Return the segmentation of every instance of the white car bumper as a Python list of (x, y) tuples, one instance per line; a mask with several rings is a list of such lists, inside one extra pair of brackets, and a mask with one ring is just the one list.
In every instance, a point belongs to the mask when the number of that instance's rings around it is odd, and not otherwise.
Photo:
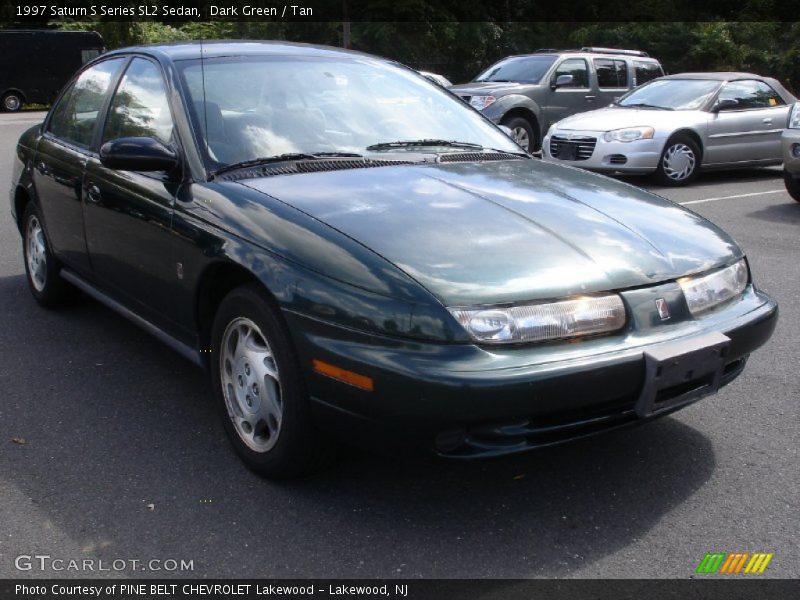
[(664, 140), (659, 138), (622, 142), (617, 141), (607, 142), (603, 140), (603, 132), (564, 130), (553, 130), (546, 135), (542, 145), (543, 159), (550, 162), (565, 164), (590, 170), (641, 173), (652, 172), (656, 170), (663, 148)]

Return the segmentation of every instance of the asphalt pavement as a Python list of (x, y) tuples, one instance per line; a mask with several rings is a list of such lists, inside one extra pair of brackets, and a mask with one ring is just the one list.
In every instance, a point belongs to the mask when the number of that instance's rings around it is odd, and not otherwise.
[[(262, 480), (245, 469), (230, 448), (205, 388), (204, 375), (143, 331), (89, 299), (62, 311), (47, 311), (36, 306), (25, 283), (19, 236), (5, 206), (0, 214), (0, 577), (157, 576), (208, 577), (482, 577), (692, 577), (706, 551), (775, 553), (763, 577), (800, 577), (800, 476), (798, 448), (800, 437), (800, 206), (784, 192), (779, 168), (703, 175), (693, 186), (679, 190), (656, 188), (648, 178), (627, 179), (687, 206), (729, 231), (747, 252), (756, 283), (779, 301), (782, 316), (770, 344), (753, 355), (743, 375), (717, 395), (648, 425), (511, 458), (465, 463), (349, 452), (330, 470), (301, 481), (280, 484)], [(43, 113), (0, 114), (0, 190), (8, 189), (13, 149), (19, 133), (43, 117)], [(92, 559), (95, 571), (71, 571), (69, 560)], [(190, 571), (171, 570), (170, 560), (192, 562)], [(106, 567), (126, 561), (120, 572), (98, 570), (101, 559)], [(17, 559), (29, 555), (49, 555), (51, 559)]]

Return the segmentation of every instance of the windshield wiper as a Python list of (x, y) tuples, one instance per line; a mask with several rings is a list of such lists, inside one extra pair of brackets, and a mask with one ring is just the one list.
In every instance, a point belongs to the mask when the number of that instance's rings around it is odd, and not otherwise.
[(624, 107), (645, 108), (649, 108), (672, 111), (674, 109), (670, 107), (667, 107), (645, 103), (639, 103), (625, 104), (621, 104), (617, 103), (617, 106)]
[(452, 147), (481, 149), (484, 147), (479, 144), (467, 142), (461, 142), (453, 140), (433, 139), (423, 139), (421, 140), (414, 140), (387, 142), (374, 144), (366, 147), (367, 151), (376, 151), (389, 150), (398, 148), (419, 147)]
[(363, 158), (362, 154), (345, 152), (320, 152), (316, 153), (287, 153), (266, 157), (261, 157), (226, 165), (209, 173), (209, 178), (212, 179), (221, 174), (235, 170), (260, 166), (273, 163), (298, 160), (323, 160), (327, 158)]

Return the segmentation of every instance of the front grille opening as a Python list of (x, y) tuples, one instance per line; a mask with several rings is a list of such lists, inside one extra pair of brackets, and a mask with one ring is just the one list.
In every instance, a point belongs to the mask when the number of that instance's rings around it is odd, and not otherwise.
[(723, 376), (728, 375), (737, 371), (743, 368), (746, 361), (746, 359), (743, 358), (736, 360), (725, 365), (723, 372)]
[(615, 165), (622, 165), (626, 164), (628, 160), (625, 155), (618, 154), (614, 154), (607, 157), (607, 163)]
[(655, 400), (655, 404), (666, 402), (675, 398), (701, 389), (705, 387), (709, 386), (713, 383), (714, 373), (702, 377), (690, 380), (658, 391)]
[(588, 160), (592, 155), (596, 146), (597, 138), (589, 136), (572, 136), (570, 137), (554, 135), (550, 139), (550, 153), (552, 157), (567, 160)]

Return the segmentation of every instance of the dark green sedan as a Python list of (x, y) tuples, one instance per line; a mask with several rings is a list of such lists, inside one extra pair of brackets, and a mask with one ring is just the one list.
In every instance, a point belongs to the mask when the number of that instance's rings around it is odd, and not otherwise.
[(423, 448), (448, 457), (469, 458), (518, 452), (662, 416), (717, 390), (741, 374), (749, 354), (768, 340), (777, 322), (777, 303), (754, 286), (744, 253), (730, 236), (696, 214), (659, 197), (608, 178), (539, 161), (524, 153), (503, 131), (447, 91), (401, 65), (355, 52), (289, 43), (221, 42), (136, 47), (110, 52), (87, 64), (64, 89), (42, 125), (23, 133), (17, 148), (10, 204), (23, 239), (24, 261), (32, 295), (43, 306), (56, 307), (80, 290), (121, 313), (206, 370), (228, 436), (248, 467), (270, 477), (291, 477), (330, 461), (338, 438), (355, 444)]

